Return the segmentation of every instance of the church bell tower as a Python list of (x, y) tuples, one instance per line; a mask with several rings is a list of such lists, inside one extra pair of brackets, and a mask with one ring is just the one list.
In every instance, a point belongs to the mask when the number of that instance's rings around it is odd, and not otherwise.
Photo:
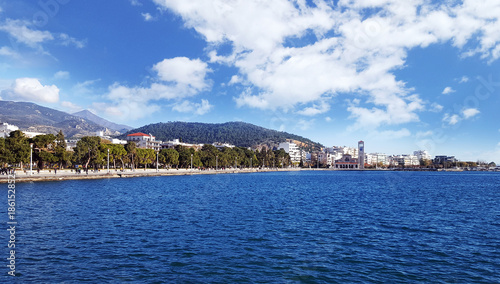
[(365, 156), (364, 141), (359, 141), (358, 144), (358, 158), (359, 164), (358, 168), (362, 170), (364, 169), (364, 160)]

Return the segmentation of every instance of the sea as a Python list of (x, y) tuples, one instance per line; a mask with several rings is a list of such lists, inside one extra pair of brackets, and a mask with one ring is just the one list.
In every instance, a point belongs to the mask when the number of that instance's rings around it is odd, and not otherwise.
[(0, 233), (0, 283), (316, 283), (500, 283), (500, 173), (487, 172), (310, 171), (153, 177), (25, 183), (17, 183), (15, 198), (15, 276), (9, 275), (10, 240), (7, 184), (0, 184), (0, 221), (4, 229)]

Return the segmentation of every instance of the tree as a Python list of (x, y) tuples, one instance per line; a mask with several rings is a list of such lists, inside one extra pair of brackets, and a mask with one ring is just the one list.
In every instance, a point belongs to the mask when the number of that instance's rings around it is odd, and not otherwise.
[(12, 163), (20, 163), (21, 168), (23, 167), (23, 163), (28, 163), (30, 156), (30, 146), (27, 138), (21, 130), (17, 130), (12, 132), (11, 132), (8, 138), (6, 138), (6, 147), (11, 154), (10, 159)]
[(129, 158), (131, 167), (133, 170), (135, 167), (135, 161), (134, 156), (136, 156), (136, 152), (137, 146), (136, 148), (136, 143), (134, 142), (129, 141), (125, 146), (125, 149), (127, 153), (127, 157)]
[(425, 167), (427, 168), (431, 166), (433, 164), (431, 160), (427, 159), (420, 159), (420, 165), (421, 167)]
[[(121, 161), (121, 167), (124, 168), (124, 163), (123, 159), (127, 154), (127, 152), (124, 146), (120, 144), (113, 144), (112, 155), (113, 155), (113, 159), (115, 162), (117, 158), (118, 159)], [(116, 164), (114, 164), (114, 168), (116, 168)]]
[(179, 165), (183, 168), (189, 168), (190, 166), (191, 156), (192, 152), (189, 150), (191, 149), (184, 146), (178, 145), (175, 148), (175, 149), (179, 154)]
[(205, 144), (202, 148), (201, 150), (200, 157), (202, 163), (204, 167), (210, 167), (215, 168), (216, 166), (217, 157), (220, 151), (214, 146), (209, 144)]
[(152, 149), (145, 149), (140, 148), (136, 149), (138, 159), (140, 164), (144, 164), (144, 170), (146, 170), (146, 165), (152, 163), (156, 156), (156, 154), (154, 150)]
[(55, 142), (56, 144), (54, 150), (54, 155), (57, 160), (58, 163), (59, 161), (59, 168), (63, 168), (63, 166), (67, 166), (71, 164), (71, 153), (66, 150), (67, 146), (66, 142), (65, 141), (65, 137), (62, 131), (61, 129), (55, 137)]
[(7, 164), (12, 163), (16, 160), (15, 159), (13, 154), (7, 146), (6, 139), (2, 137), (0, 139), (0, 162), (3, 164)]
[(56, 137), (52, 134), (46, 134), (42, 135), (38, 135), (32, 138), (31, 141), (33, 144), (34, 153), (33, 157), (36, 162), (39, 169), (44, 169), (45, 162), (51, 163), (56, 162), (57, 158), (54, 155), (55, 141)]
[(158, 156), (159, 162), (170, 167), (173, 165), (177, 166), (178, 164), (179, 166), (179, 153), (174, 149), (163, 149), (159, 152)]
[(126, 151), (124, 146), (120, 144), (101, 144), (100, 146), (100, 150), (102, 154), (106, 156), (103, 158), (107, 160), (107, 156), (108, 150), (109, 148), (110, 162), (113, 163), (113, 168), (117, 169), (116, 168), (116, 160), (120, 160), (121, 162), (121, 167), (124, 167), (124, 163), (123, 158), (127, 155), (127, 151)]
[(274, 151), (276, 159), (277, 165), (278, 165), (282, 168), (289, 165), (290, 163), (290, 157), (288, 153), (286, 153), (284, 149), (281, 149)]
[(85, 136), (80, 139), (77, 143), (76, 147), (74, 149), (74, 154), (76, 159), (83, 164), (85, 168), (88, 168), (89, 163), (91, 162), (95, 165), (101, 158), (101, 151), (99, 150), (99, 146), (101, 141), (99, 137), (91, 136)]

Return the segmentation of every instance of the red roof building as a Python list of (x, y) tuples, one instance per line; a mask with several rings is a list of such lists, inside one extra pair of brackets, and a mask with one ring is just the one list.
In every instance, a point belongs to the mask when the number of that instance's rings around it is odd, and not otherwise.
[(155, 141), (155, 136), (139, 132), (138, 133), (134, 133), (130, 134), (127, 135), (126, 140), (129, 141), (136, 143), (137, 147), (142, 148), (159, 150), (161, 148), (160, 143), (161, 145), (161, 141)]

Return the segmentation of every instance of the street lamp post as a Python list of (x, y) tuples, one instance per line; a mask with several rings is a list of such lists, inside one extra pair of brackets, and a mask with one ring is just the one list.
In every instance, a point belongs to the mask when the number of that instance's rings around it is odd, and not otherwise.
[(235, 157), (235, 170), (237, 167), (237, 157)]
[(110, 170), (109, 172), (109, 153), (110, 151), (108, 147), (107, 152), (107, 172), (109, 175)]
[(193, 154), (191, 154), (191, 169), (192, 171), (193, 163)]
[(158, 169), (158, 159), (159, 151), (156, 151), (156, 172), (160, 171)]
[(218, 169), (218, 155), (216, 155), (216, 172)]
[(30, 175), (32, 175), (32, 157), (33, 145), (34, 144), (30, 143)]

